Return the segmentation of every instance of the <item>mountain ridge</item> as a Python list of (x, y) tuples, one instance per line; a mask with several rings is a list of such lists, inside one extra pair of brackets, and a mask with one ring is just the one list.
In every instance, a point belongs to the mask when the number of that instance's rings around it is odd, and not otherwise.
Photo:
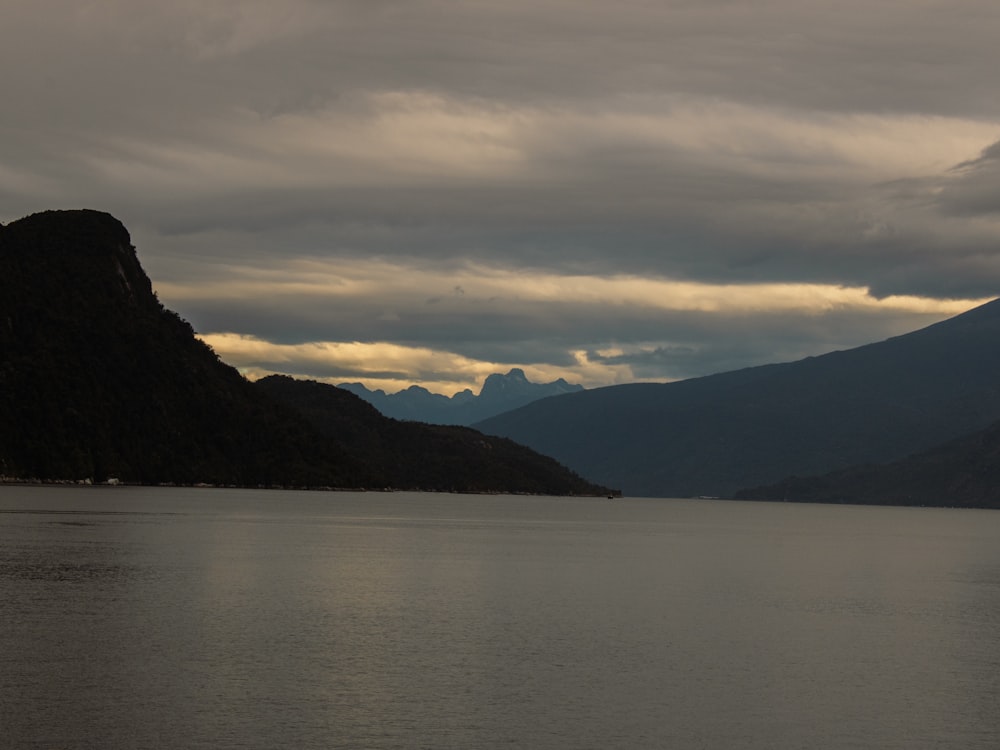
[(861, 463), (890, 461), (988, 426), (1000, 414), (1000, 303), (996, 300), (933, 326), (883, 341), (788, 363), (766, 365), (665, 384), (629, 384), (595, 389), (533, 404), (473, 425), (480, 430), (509, 437), (547, 454), (596, 481), (611, 482), (628, 494), (671, 496), (729, 496), (742, 488), (771, 484), (791, 475), (819, 474)]
[(385, 416), (434, 424), (469, 425), (540, 399), (584, 390), (583, 385), (571, 384), (562, 378), (546, 383), (529, 382), (522, 368), (512, 368), (506, 374), (494, 373), (487, 376), (478, 395), (466, 388), (450, 397), (430, 392), (421, 386), (415, 385), (391, 394), (379, 389), (372, 391), (360, 383), (341, 383), (337, 386), (349, 391), (375, 406)]
[[(193, 484), (527, 492), (543, 494), (602, 494), (606, 492), (531, 450), (469, 430), (458, 434), (423, 433), (424, 425), (413, 425), (407, 435), (413, 444), (446, 440), (449, 456), (439, 457), (422, 450), (419, 461), (407, 455), (407, 443), (397, 445), (397, 463), (385, 462), (385, 453), (369, 452), (345, 436), (357, 424), (372, 432), (393, 432), (391, 422), (348, 392), (340, 392), (329, 424), (318, 427), (289, 403), (273, 398), (221, 360), (181, 317), (160, 305), (123, 224), (108, 213), (86, 209), (37, 213), (0, 227), (0, 477), (100, 481), (111, 478), (142, 484)], [(460, 471), (466, 461), (489, 478), (485, 483)]]
[(312, 425), (330, 438), (338, 438), (361, 449), (379, 475), (392, 477), (395, 485), (416, 488), (432, 487), (449, 491), (485, 492), (512, 482), (511, 477), (520, 477), (516, 491), (547, 494), (615, 494), (605, 488), (596, 488), (577, 476), (561, 476), (561, 493), (554, 492), (553, 476), (565, 472), (555, 461), (504, 438), (488, 436), (465, 426), (427, 424), (382, 417), (373, 406), (335, 386), (308, 380), (297, 380), (285, 375), (272, 375), (254, 382), (257, 388), (306, 417)]

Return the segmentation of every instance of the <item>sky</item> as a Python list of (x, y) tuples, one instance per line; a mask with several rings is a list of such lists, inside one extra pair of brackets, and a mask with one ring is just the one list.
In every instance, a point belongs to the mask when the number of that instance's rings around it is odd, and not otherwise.
[(329, 382), (360, 382), (392, 392), (416, 383), (441, 394), (480, 387), (486, 375), (521, 366), (532, 381), (566, 380), (592, 387), (639, 381), (668, 381), (848, 348), (920, 328), (993, 299), (1000, 286), (1000, 6), (994, 0), (350, 0), (0, 0), (0, 223), (50, 208), (95, 208), (122, 219), (162, 303), (185, 317), (224, 360), (254, 378), (274, 371)]

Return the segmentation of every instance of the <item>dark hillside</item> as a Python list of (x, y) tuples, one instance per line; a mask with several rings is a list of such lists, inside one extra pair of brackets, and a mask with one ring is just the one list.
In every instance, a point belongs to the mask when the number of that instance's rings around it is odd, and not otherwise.
[(112, 477), (147, 483), (298, 484), (362, 485), (369, 477), (365, 467), (335, 448), (285, 408), (258, 397), (239, 372), (220, 362), (210, 348), (194, 337), (191, 326), (159, 304), (141, 267), (124, 226), (110, 215), (94, 211), (53, 211), (31, 216), (0, 228), (0, 473), (10, 476), (101, 480)]
[(394, 423), (352, 395), (330, 387), (323, 391), (324, 420), (316, 426), (296, 409), (268, 395), (268, 387), (251, 384), (195, 337), (190, 325), (158, 303), (123, 225), (108, 214), (92, 211), (49, 211), (0, 227), (0, 477), (101, 481), (111, 477), (135, 483), (205, 483), (250, 486), (382, 487), (564, 493), (600, 492), (551, 460), (508, 442), (485, 437), (471, 430), (444, 432), (426, 425)]
[(1000, 421), (986, 429), (890, 464), (853, 467), (817, 477), (791, 477), (773, 485), (740, 491), (735, 495), (739, 499), (778, 500), (805, 502), (935, 506), (981, 508), (1000, 508)]
[(282, 376), (271, 376), (256, 382), (256, 387), (305, 416), (312, 424), (331, 437), (335, 437), (363, 454), (388, 486), (443, 489), (462, 492), (483, 492), (502, 486), (513, 492), (560, 495), (587, 494), (605, 494), (608, 490), (593, 485), (567, 471), (553, 460), (506, 439), (488, 436), (467, 427), (424, 424), (381, 417), (376, 409), (353, 394), (334, 386)]
[(597, 389), (541, 401), (474, 425), (483, 431), (508, 437), (548, 454), (593, 480), (621, 487), (628, 494), (670, 496), (712, 495), (729, 496), (739, 488), (771, 483), (791, 475), (819, 474), (857, 464), (893, 460), (984, 427), (1000, 417), (1000, 302), (993, 302), (948, 321), (883, 342), (787, 364), (764, 366), (668, 384), (635, 384)]

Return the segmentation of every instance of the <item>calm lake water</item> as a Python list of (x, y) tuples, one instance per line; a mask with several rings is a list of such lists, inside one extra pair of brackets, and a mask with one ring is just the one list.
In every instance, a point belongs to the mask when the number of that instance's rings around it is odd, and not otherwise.
[(0, 746), (7, 748), (658, 748), (1000, 748), (1000, 512), (643, 499), (567, 499), (524, 497), (138, 488), (4, 487), (0, 487)]

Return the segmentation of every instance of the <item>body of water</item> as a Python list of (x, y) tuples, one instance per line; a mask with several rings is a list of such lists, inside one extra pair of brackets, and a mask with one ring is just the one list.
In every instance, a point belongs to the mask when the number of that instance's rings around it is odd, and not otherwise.
[(1000, 748), (1000, 512), (646, 499), (586, 499), (386, 493), (324, 493), (193, 489), (0, 486), (0, 746), (7, 748), (541, 748), (833, 748)]

